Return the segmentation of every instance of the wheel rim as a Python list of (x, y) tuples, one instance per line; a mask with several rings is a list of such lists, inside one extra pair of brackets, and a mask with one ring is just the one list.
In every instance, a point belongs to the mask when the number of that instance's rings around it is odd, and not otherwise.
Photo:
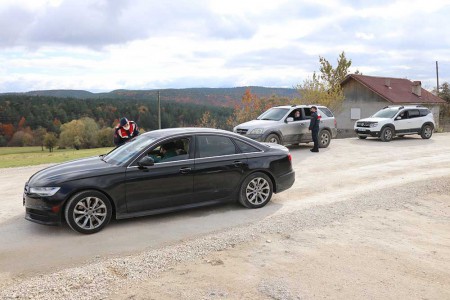
[(267, 201), (270, 195), (270, 186), (267, 180), (263, 178), (259, 177), (252, 179), (248, 184), (246, 188), (246, 197), (249, 202), (254, 205), (259, 205)]
[(321, 137), (321, 141), (322, 145), (327, 145), (329, 141), (329, 135), (326, 133), (322, 133)]
[(95, 197), (87, 197), (80, 200), (75, 206), (73, 213), (73, 218), (76, 224), (81, 228), (87, 230), (91, 230), (97, 228), (103, 224), (107, 216), (107, 208), (103, 200), (99, 198)]
[(392, 131), (390, 129), (386, 129), (388, 130), (385, 130), (385, 132), (384, 136), (386, 140), (390, 140), (392, 137)]
[(278, 141), (276, 137), (272, 137), (269, 139), (269, 143), (273, 143), (278, 144)]
[(429, 138), (430, 137), (431, 137), (432, 132), (431, 128), (427, 126), (426, 128), (425, 126), (424, 133), (425, 137)]

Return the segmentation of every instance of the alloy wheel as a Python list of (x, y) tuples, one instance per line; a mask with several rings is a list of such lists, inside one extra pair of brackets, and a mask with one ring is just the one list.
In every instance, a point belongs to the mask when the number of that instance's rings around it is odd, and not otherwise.
[(259, 205), (265, 202), (269, 199), (270, 193), (270, 186), (266, 179), (265, 179), (261, 177), (257, 177), (250, 181), (247, 186), (245, 192), (246, 197), (249, 202), (254, 205)]
[(91, 230), (96, 228), (102, 225), (105, 221), (107, 217), (107, 208), (105, 204), (102, 199), (95, 197), (87, 197), (80, 200), (76, 205), (73, 211), (73, 219), (78, 226), (83, 229), (87, 230)]

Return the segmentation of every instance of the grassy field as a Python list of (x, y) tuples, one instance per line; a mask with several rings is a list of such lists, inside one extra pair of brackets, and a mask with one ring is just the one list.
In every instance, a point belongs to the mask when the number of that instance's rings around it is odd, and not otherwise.
[(77, 150), (73, 149), (57, 149), (50, 153), (47, 149), (41, 150), (41, 147), (0, 147), (0, 168), (13, 167), (25, 166), (42, 164), (53, 163), (58, 163), (75, 159), (108, 153), (112, 148), (101, 148)]

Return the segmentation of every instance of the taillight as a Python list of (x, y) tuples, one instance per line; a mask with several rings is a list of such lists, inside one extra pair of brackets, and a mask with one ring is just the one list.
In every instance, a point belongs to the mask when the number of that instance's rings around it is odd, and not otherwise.
[(338, 120), (334, 119), (334, 125), (336, 129), (337, 127), (337, 121)]
[(292, 157), (290, 153), (288, 153), (288, 159), (291, 163), (292, 161)]

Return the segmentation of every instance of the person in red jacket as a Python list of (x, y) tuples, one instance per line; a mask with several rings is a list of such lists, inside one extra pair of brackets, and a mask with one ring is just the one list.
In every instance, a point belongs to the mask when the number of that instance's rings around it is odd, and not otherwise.
[(139, 135), (139, 130), (137, 125), (134, 121), (130, 121), (126, 118), (124, 117), (120, 119), (120, 123), (116, 126), (115, 130), (114, 139), (114, 144), (118, 147), (124, 144), (130, 140), (134, 137)]

